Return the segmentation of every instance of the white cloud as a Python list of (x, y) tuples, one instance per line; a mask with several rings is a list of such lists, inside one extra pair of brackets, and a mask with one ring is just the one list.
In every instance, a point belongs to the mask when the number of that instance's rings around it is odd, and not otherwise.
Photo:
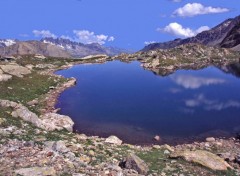
[(40, 30), (42, 31), (38, 30), (34, 30), (32, 31), (36, 38), (37, 37), (42, 37), (40, 38), (51, 37), (56, 38), (57, 36), (49, 31), (50, 30)]
[(110, 42), (115, 40), (116, 39), (112, 36), (108, 38), (109, 43)]
[(184, 6), (180, 8), (179, 8), (173, 12), (173, 16), (190, 17), (192, 17), (198, 15), (210, 14), (219, 13), (227, 12), (230, 10), (226, 8), (216, 7), (212, 7), (210, 6), (206, 7), (199, 3), (189, 3)]
[(63, 39), (73, 40), (70, 36), (62, 35), (59, 37)]
[(182, 37), (192, 37), (203, 31), (211, 29), (207, 26), (202, 26), (196, 30), (195, 30), (188, 28), (184, 28), (181, 24), (174, 22), (175, 23), (170, 23), (170, 24), (163, 28), (158, 28), (157, 31), (162, 32), (168, 33), (175, 36)]
[(204, 31), (210, 30), (210, 27), (206, 26), (202, 26), (196, 30), (195, 33), (196, 34), (200, 33)]
[(156, 41), (145, 41), (144, 44), (147, 45), (157, 43)]
[(203, 86), (205, 86), (221, 84), (225, 83), (225, 80), (216, 78), (211, 78), (197, 77), (189, 75), (179, 75), (177, 76), (172, 76), (171, 78), (176, 84), (180, 85), (185, 88), (188, 89), (197, 89)]
[(185, 103), (186, 106), (191, 108), (203, 106), (204, 109), (209, 110), (214, 110), (218, 111), (229, 108), (240, 108), (240, 102), (233, 100), (229, 100), (225, 102), (220, 102), (216, 100), (212, 100), (208, 99), (202, 94), (201, 94), (192, 99), (186, 100)]
[(106, 41), (114, 41), (115, 38), (112, 36), (108, 36), (103, 34), (97, 35), (93, 32), (91, 32), (87, 30), (74, 30), (73, 32), (75, 35), (75, 40), (77, 41), (85, 44), (98, 43), (102, 45), (103, 43), (104, 45)]

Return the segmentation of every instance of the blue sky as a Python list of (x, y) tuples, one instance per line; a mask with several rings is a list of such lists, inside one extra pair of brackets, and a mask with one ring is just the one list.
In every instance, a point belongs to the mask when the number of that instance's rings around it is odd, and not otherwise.
[(176, 38), (182, 38), (195, 35), (200, 31), (213, 27), (228, 18), (232, 18), (236, 16), (240, 15), (240, 0), (0, 0), (0, 7), (1, 24), (0, 33), (0, 38), (15, 38), (23, 40), (35, 39), (39, 39), (44, 36), (64, 37), (84, 43), (98, 42), (102, 44), (137, 50), (144, 47), (144, 43), (153, 41), (158, 42), (166, 41)]

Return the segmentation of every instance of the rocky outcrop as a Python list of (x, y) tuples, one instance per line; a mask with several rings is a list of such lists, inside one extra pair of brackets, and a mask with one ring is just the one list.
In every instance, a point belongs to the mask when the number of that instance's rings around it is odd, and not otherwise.
[(193, 151), (187, 150), (183, 150), (185, 151), (177, 151), (171, 154), (170, 157), (173, 158), (182, 158), (189, 162), (191, 162), (199, 164), (213, 170), (224, 171), (225, 171), (229, 168), (231, 168), (231, 166), (225, 161), (221, 158), (214, 154), (206, 151), (200, 150)]
[(16, 103), (11, 101), (5, 100), (0, 100), (0, 107), (8, 107), (13, 109), (11, 115), (16, 118), (20, 118), (23, 120), (31, 123), (37, 127), (44, 129), (48, 131), (61, 130), (65, 129), (72, 132), (74, 123), (70, 117), (57, 114), (53, 113), (50, 113), (43, 115), (39, 118), (36, 114), (32, 112), (26, 107), (21, 104)]
[(146, 69), (150, 70), (157, 74), (164, 76), (170, 74), (179, 69), (199, 69), (211, 65), (226, 65), (227, 63), (238, 62), (238, 58), (240, 57), (240, 53), (226, 49), (213, 47), (209, 47), (199, 44), (187, 44), (185, 45), (181, 45), (171, 49), (159, 49), (152, 51), (152, 50), (144, 52), (139, 52), (129, 55), (125, 54), (114, 57), (113, 59), (118, 59), (124, 61), (132, 61), (136, 60), (140, 61), (142, 66)]
[(41, 40), (44, 43), (59, 47), (63, 49), (69, 53), (74, 57), (80, 58), (83, 57), (91, 55), (97, 55), (101, 54), (111, 56), (116, 55), (122, 53), (129, 53), (129, 51), (127, 50), (117, 48), (113, 47), (106, 47), (97, 43), (87, 44), (85, 44), (77, 42), (72, 41), (68, 39), (58, 38), (54, 38), (48, 37), (50, 38), (45, 38)]

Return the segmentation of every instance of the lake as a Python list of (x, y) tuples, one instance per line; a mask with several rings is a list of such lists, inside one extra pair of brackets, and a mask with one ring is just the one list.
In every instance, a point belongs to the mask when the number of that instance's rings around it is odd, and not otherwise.
[[(219, 137), (229, 137), (233, 136), (240, 131), (240, 79), (232, 74), (228, 74), (217, 68), (212, 66), (199, 70), (179, 70), (168, 76), (162, 77), (142, 68), (139, 62), (124, 63), (119, 61), (114, 61), (103, 64), (78, 65), (66, 70), (57, 71), (56, 74), (66, 77), (75, 77), (77, 80), (77, 85), (64, 91), (59, 98), (56, 108), (61, 108), (59, 113), (70, 116), (75, 123), (74, 130), (80, 133), (105, 137), (111, 135), (115, 135), (126, 142), (133, 144), (145, 144), (160, 143), (177, 144), (196, 141), (200, 141), (210, 136)], [(153, 137), (158, 134), (161, 138), (160, 142), (154, 141)]]

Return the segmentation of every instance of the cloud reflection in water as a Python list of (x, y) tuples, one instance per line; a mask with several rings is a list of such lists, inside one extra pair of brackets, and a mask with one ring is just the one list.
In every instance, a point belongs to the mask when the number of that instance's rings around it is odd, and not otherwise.
[(187, 89), (197, 89), (203, 86), (207, 86), (212, 85), (222, 84), (226, 82), (224, 79), (214, 78), (197, 77), (196, 76), (188, 75), (177, 75), (175, 76), (171, 76), (171, 79), (177, 84), (182, 86)]
[(200, 94), (193, 99), (189, 99), (185, 101), (185, 104), (186, 106), (191, 108), (203, 106), (205, 110), (215, 110), (220, 111), (224, 109), (231, 108), (240, 108), (240, 102), (238, 101), (233, 100), (229, 100), (225, 102), (221, 102), (217, 100), (211, 100), (207, 98), (202, 94)]

